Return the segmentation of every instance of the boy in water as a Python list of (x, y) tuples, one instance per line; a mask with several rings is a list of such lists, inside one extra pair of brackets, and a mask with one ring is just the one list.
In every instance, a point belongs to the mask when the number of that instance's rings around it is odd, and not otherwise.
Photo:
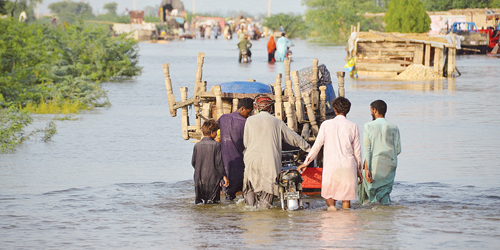
[(229, 187), (229, 182), (226, 175), (222, 159), (220, 143), (214, 140), (217, 135), (217, 131), (219, 127), (218, 123), (213, 119), (209, 119), (204, 122), (201, 128), (204, 138), (194, 146), (192, 160), (192, 165), (195, 170), (194, 176), (195, 186), (195, 203), (211, 204), (220, 202), (220, 184), (222, 179), (225, 187)]

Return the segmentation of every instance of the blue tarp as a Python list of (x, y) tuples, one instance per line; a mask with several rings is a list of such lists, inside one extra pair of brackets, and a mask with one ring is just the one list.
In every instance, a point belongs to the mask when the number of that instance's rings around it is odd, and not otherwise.
[(258, 82), (240, 81), (234, 81), (232, 82), (228, 82), (222, 83), (220, 84), (221, 88), (221, 92), (230, 93), (240, 93), (244, 94), (261, 93), (265, 93), (272, 94), (273, 90), (271, 86), (270, 85)]

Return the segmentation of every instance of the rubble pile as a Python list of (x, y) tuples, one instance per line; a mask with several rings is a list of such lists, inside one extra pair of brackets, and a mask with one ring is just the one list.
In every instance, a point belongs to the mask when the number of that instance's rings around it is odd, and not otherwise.
[(408, 66), (407, 69), (392, 79), (399, 80), (430, 80), (440, 79), (444, 78), (440, 76), (436, 74), (435, 74), (432, 68), (421, 65), (411, 64), (413, 65)]

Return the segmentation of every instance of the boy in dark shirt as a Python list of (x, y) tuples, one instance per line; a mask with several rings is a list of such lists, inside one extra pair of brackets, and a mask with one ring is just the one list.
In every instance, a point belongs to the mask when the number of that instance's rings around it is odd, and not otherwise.
[(219, 127), (218, 123), (213, 119), (209, 119), (204, 122), (201, 128), (204, 138), (194, 146), (192, 160), (192, 165), (195, 170), (194, 174), (195, 188), (195, 204), (203, 203), (206, 204), (219, 203), (220, 201), (221, 180), (224, 180), (224, 186), (229, 187), (229, 182), (226, 175), (222, 160), (220, 143), (214, 140), (217, 135), (217, 131)]

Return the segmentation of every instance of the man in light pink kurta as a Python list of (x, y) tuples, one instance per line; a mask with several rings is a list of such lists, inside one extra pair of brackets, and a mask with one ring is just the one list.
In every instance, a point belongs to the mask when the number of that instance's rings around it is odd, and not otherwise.
[(324, 153), (322, 183), (321, 193), (322, 197), (326, 199), (329, 210), (336, 210), (335, 205), (336, 200), (343, 200), (343, 208), (350, 208), (350, 200), (356, 199), (356, 194), (358, 182), (358, 177), (361, 173), (361, 149), (358, 125), (346, 119), (345, 115), (349, 112), (351, 106), (349, 100), (343, 97), (339, 97), (334, 100), (332, 105), (336, 115), (335, 119), (328, 120), (322, 123), (316, 140), (304, 163), (299, 167), (299, 171), (303, 171), (316, 157), (322, 146), (324, 145)]

